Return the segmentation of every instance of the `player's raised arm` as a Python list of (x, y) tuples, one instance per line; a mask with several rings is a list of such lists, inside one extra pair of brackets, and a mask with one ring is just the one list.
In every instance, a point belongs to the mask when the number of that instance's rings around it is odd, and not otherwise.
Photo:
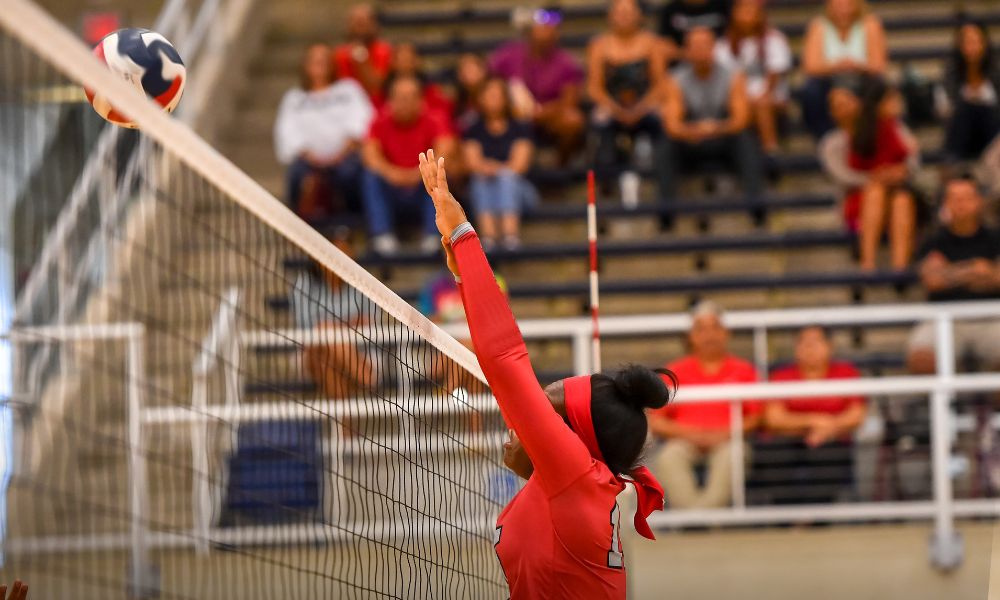
[(460, 205), (449, 191), (443, 158), (436, 160), (432, 150), (420, 156), (421, 176), (435, 205), (437, 225), (449, 256), (449, 266), (459, 279), (471, 336), (481, 366), (509, 425), (514, 429), (525, 448), (547, 493), (556, 493), (588, 469), (592, 460), (585, 446), (558, 415), (535, 377), (524, 342), (508, 304), (487, 261), (475, 232)]

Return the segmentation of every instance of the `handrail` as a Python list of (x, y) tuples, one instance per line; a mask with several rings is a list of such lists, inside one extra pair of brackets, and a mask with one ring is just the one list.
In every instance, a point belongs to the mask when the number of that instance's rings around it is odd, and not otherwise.
[[(947, 571), (961, 563), (963, 551), (960, 535), (954, 528), (954, 518), (965, 505), (954, 500), (949, 467), (952, 437), (957, 420), (949, 405), (954, 393), (1000, 390), (1000, 373), (955, 374), (955, 349), (953, 341), (953, 320), (963, 319), (1000, 318), (1000, 301), (875, 306), (729, 312), (722, 317), (729, 329), (752, 331), (756, 364), (766, 382), (767, 330), (815, 325), (862, 326), (876, 324), (903, 324), (927, 321), (935, 322), (936, 335), (937, 373), (931, 376), (919, 376), (707, 386), (681, 386), (676, 402), (728, 402), (730, 406), (730, 439), (742, 439), (743, 401), (840, 395), (927, 395), (931, 417), (931, 457), (933, 481), (933, 502), (916, 514), (934, 517), (934, 530), (930, 550), (932, 564)], [(657, 519), (660, 524), (687, 524), (771, 522), (784, 516), (801, 520), (804, 514), (778, 510), (762, 511), (746, 508), (743, 443), (730, 443), (733, 508), (709, 512), (703, 515), (670, 513)], [(525, 339), (572, 339), (574, 369), (579, 374), (590, 372), (590, 322), (587, 318), (523, 320), (518, 324)], [(600, 326), (605, 337), (686, 332), (692, 322), (689, 313), (604, 317)], [(241, 338), (244, 345), (290, 346), (295, 344), (321, 343), (331, 330), (292, 329), (249, 332)], [(816, 519), (835, 514), (844, 518), (865, 518), (869, 514), (891, 519), (894, 513), (866, 507), (819, 506), (812, 513)], [(376, 331), (365, 328), (337, 332), (363, 339), (380, 339)], [(451, 335), (468, 337), (468, 327), (464, 324), (444, 327)], [(158, 416), (166, 421), (186, 418), (177, 411), (166, 411)], [(1000, 515), (1000, 504), (984, 513), (961, 513)], [(248, 413), (230, 414), (237, 421)]]
[[(208, 378), (221, 363), (224, 368), (225, 408), (236, 411), (240, 405), (239, 360), (240, 352), (237, 329), (238, 325), (237, 307), (239, 300), (239, 289), (231, 286), (224, 295), (217, 310), (211, 326), (192, 365), (192, 394), (191, 409), (204, 413), (208, 405)], [(196, 551), (205, 555), (209, 550), (209, 530), (211, 526), (212, 506), (211, 485), (209, 478), (210, 467), (208, 453), (208, 420), (202, 423), (191, 421), (193, 471), (192, 475), (193, 539), (198, 540)], [(238, 437), (235, 428), (231, 433), (230, 448), (235, 452)]]
[[(953, 519), (970, 516), (1000, 516), (1000, 503), (993, 500), (955, 500), (948, 467), (954, 431), (976, 425), (971, 419), (957, 420), (949, 406), (953, 393), (1000, 389), (1000, 373), (955, 374), (947, 365), (954, 362), (954, 345), (949, 342), (953, 316), (979, 318), (1000, 312), (1000, 303), (899, 307), (873, 307), (823, 310), (828, 320), (853, 325), (847, 316), (871, 322), (908, 322), (934, 315), (938, 333), (939, 368), (937, 375), (708, 386), (683, 386), (676, 402), (730, 402), (732, 407), (731, 434), (735, 440), (743, 436), (739, 418), (741, 401), (838, 395), (923, 395), (929, 397), (933, 486), (933, 501), (831, 504), (820, 504), (798, 507), (745, 506), (740, 490), (744, 487), (742, 444), (731, 444), (734, 506), (724, 509), (662, 512), (650, 521), (660, 527), (712, 524), (758, 524), (788, 522), (901, 519), (934, 521), (934, 534), (931, 539), (932, 564), (943, 569), (955, 568), (962, 560), (962, 544)], [(190, 426), (195, 434), (191, 446), (201, 473), (208, 473), (207, 426), (218, 419), (236, 425), (247, 421), (298, 419), (363, 413), (371, 401), (346, 399), (309, 401), (289, 400), (246, 404), (227, 401), (208, 404), (206, 387), (197, 388), (190, 406), (142, 407), (137, 426)], [(245, 344), (259, 343), (265, 337), (259, 332), (240, 335), (234, 328), (238, 295), (232, 288), (224, 295), (209, 332), (192, 364), (197, 383), (221, 364), (231, 371), (239, 362), (230, 352)], [(428, 416), (474, 409), (495, 411), (496, 405), (488, 395), (473, 394), (460, 403), (444, 393), (422, 398), (401, 394), (404, 409)], [(18, 329), (9, 336), (14, 341), (28, 342), (38, 339), (79, 339), (129, 334), (130, 328), (116, 325), (56, 326)], [(202, 552), (209, 551), (208, 540), (219, 540), (224, 533), (210, 523), (211, 495), (205, 484), (196, 480), (194, 535), (186, 536), (183, 544)], [(764, 311), (765, 322), (775, 326), (806, 318), (808, 311), (789, 311), (783, 320), (777, 311)], [(142, 531), (150, 538), (132, 544), (137, 555), (159, 546), (158, 531)], [(752, 329), (756, 324), (746, 318), (755, 313), (731, 313), (731, 324)], [(36, 552), (54, 548), (52, 539), (25, 540)], [(87, 538), (62, 540), (85, 549), (104, 542)], [(413, 452), (434, 452), (435, 444), (413, 444)], [(407, 443), (407, 436), (385, 439), (386, 446)], [(468, 443), (490, 442), (485, 438), (467, 439)], [(133, 480), (143, 482), (140, 469)], [(307, 536), (288, 541), (309, 542)], [(662, 319), (660, 325), (670, 325), (670, 319)], [(312, 329), (295, 333), (313, 335)], [(989, 423), (1000, 425), (994, 417)], [(115, 539), (116, 547), (124, 541)]]
[[(776, 401), (789, 398), (808, 398), (838, 396), (898, 396), (927, 395), (945, 387), (960, 392), (1000, 390), (1000, 372), (957, 375), (948, 383), (936, 376), (913, 376), (793, 382), (682, 386), (672, 404), (699, 404), (733, 400), (750, 401)], [(229, 421), (294, 420), (320, 415), (326, 418), (337, 418), (365, 413), (372, 405), (371, 399), (361, 397), (309, 401), (293, 400), (197, 406), (162, 406), (145, 409), (143, 423), (172, 425), (215, 420)], [(469, 410), (495, 414), (499, 409), (493, 396), (488, 394), (475, 394), (467, 397), (460, 403), (447, 396), (430, 397), (401, 401), (397, 406), (411, 414), (423, 416), (453, 415)], [(1000, 414), (995, 420), (1000, 427)]]

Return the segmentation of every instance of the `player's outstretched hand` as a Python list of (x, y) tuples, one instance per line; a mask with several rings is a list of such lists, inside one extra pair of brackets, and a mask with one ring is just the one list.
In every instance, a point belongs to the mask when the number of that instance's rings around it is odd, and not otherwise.
[(449, 191), (446, 172), (443, 157), (437, 158), (432, 149), (419, 155), (420, 172), (424, 185), (434, 204), (436, 212), (436, 224), (441, 235), (445, 238), (449, 238), (454, 230), (460, 225), (468, 220), (460, 204)]
[(7, 595), (7, 586), (5, 585), (0, 586), (0, 600), (25, 600), (27, 597), (28, 585), (19, 580), (15, 580), (10, 591), (10, 596)]

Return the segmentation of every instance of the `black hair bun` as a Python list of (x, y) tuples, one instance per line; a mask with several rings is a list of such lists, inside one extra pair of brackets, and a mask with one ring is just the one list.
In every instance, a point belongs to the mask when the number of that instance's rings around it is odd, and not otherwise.
[[(656, 409), (664, 407), (670, 399), (672, 390), (676, 390), (677, 383), (676, 376), (671, 372), (665, 369), (659, 369), (653, 370), (640, 365), (631, 364), (626, 366), (615, 375), (614, 380), (617, 391), (624, 402), (639, 410), (646, 409)], [(661, 375), (665, 376), (672, 382), (669, 388)]]

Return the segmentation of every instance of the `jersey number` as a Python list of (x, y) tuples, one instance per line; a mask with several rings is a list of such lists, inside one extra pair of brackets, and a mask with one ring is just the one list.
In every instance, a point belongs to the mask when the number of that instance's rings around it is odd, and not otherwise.
[(612, 533), (611, 546), (607, 556), (607, 564), (609, 568), (622, 569), (624, 566), (624, 561), (620, 537), (620, 509), (616, 501), (610, 514), (610, 520), (612, 527)]

